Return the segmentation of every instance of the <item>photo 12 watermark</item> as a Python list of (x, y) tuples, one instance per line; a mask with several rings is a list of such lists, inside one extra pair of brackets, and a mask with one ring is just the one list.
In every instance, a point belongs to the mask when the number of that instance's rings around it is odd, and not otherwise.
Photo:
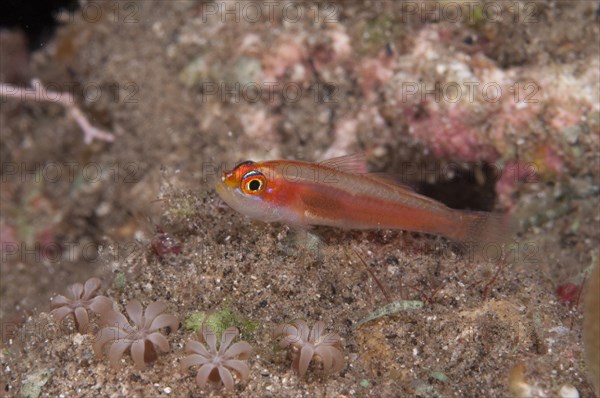
[(400, 98), (403, 103), (409, 103), (431, 101), (438, 103), (444, 102), (449, 103), (465, 102), (474, 103), (479, 100), (488, 103), (497, 103), (509, 96), (516, 104), (523, 104), (536, 103), (540, 102), (539, 94), (541, 87), (534, 81), (518, 82), (507, 85), (502, 85), (496, 82), (486, 82), (484, 83), (475, 81), (453, 82), (442, 83), (438, 82), (434, 83), (405, 81), (401, 83), (400, 91), (401, 93)]
[(307, 86), (296, 82), (281, 82), (275, 81), (253, 82), (239, 83), (241, 82), (209, 81), (199, 83), (200, 96), (201, 102), (205, 103), (212, 98), (225, 103), (231, 103), (235, 104), (244, 102), (249, 103), (255, 103), (260, 102), (271, 103), (277, 100), (286, 104), (293, 103), (297, 103), (304, 98), (310, 98), (316, 103), (336, 103), (340, 101), (338, 97), (338, 89), (336, 85), (332, 83), (317, 82)]
[(2, 183), (23, 183), (27, 182), (51, 184), (80, 182), (78, 183), (96, 183), (102, 181), (113, 183), (134, 184), (140, 181), (142, 174), (141, 166), (135, 162), (113, 163), (86, 162), (66, 161), (32, 162), (0, 162), (0, 176)]
[(485, 22), (505, 22), (530, 24), (539, 23), (539, 13), (542, 7), (538, 2), (530, 1), (484, 1), (475, 0), (453, 1), (409, 1), (397, 2), (400, 9), (398, 17), (400, 22), (419, 21), (423, 23), (430, 21), (435, 21), (453, 23), (465, 23), (469, 25), (475, 25)]
[(80, 2), (79, 7), (75, 10), (70, 11), (65, 9), (61, 10), (56, 16), (57, 20), (63, 23), (68, 22), (73, 22), (77, 18), (89, 24), (96, 24), (104, 22), (128, 24), (138, 24), (142, 19), (143, 7), (146, 6), (144, 2), (134, 1), (88, 1), (86, 2)]
[(136, 82), (130, 81), (121, 83), (117, 82), (104, 83), (91, 81), (86, 82), (72, 81), (62, 81), (60, 82), (50, 81), (42, 83), (37, 80), (33, 80), (31, 87), (20, 87), (8, 85), (4, 85), (0, 94), (0, 99), (2, 103), (6, 102), (10, 98), (22, 101), (31, 101), (57, 103), (68, 101), (74, 104), (77, 97), (82, 96), (83, 102), (89, 105), (104, 100), (115, 103), (130, 104), (139, 103), (139, 94), (140, 90), (139, 86)]
[(323, 23), (338, 23), (340, 11), (343, 4), (331, 2), (277, 1), (235, 1), (217, 0), (219, 1), (204, 2), (200, 3), (198, 12), (203, 23), (238, 23), (242, 22), (252, 24), (274, 23), (278, 24)]

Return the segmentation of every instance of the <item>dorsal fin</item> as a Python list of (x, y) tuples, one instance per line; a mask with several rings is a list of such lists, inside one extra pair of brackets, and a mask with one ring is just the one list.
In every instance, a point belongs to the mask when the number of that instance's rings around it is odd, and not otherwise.
[(412, 195), (417, 196), (424, 200), (434, 204), (441, 204), (441, 203), (432, 198), (423, 195), (417, 192), (414, 188), (399, 181), (390, 174), (377, 172), (372, 172), (364, 175), (364, 177), (383, 183), (391, 187), (397, 191)]
[(346, 155), (329, 159), (318, 163), (323, 166), (335, 169), (335, 170), (347, 173), (356, 174), (364, 174), (368, 173), (367, 162), (364, 153), (359, 153), (354, 154)]
[(363, 176), (380, 182), (385, 183), (394, 187), (401, 188), (411, 192), (416, 192), (415, 188), (409, 185), (403, 183), (397, 178), (390, 174), (386, 172), (369, 172)]

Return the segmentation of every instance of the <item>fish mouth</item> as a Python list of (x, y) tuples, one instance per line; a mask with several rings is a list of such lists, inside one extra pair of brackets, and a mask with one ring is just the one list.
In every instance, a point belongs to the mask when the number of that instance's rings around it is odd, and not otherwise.
[(215, 189), (217, 193), (225, 203), (226, 202), (229, 206), (234, 207), (233, 204), (236, 203), (236, 198), (235, 191), (225, 179), (225, 177), (221, 178), (223, 179), (215, 181)]
[(225, 200), (225, 197), (231, 195), (227, 186), (224, 181), (224, 177), (220, 178), (222, 179), (216, 181), (215, 183), (215, 187), (216, 191), (223, 200)]
[(236, 190), (228, 186), (227, 182), (219, 180), (215, 184), (215, 189), (221, 200), (231, 208), (243, 214), (245, 208), (239, 197), (236, 193)]

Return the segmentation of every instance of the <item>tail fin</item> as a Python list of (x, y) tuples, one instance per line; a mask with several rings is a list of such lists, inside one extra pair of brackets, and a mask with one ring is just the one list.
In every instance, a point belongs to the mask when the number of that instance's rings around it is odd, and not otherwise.
[(500, 244), (508, 243), (512, 238), (515, 232), (516, 226), (509, 214), (454, 210), (455, 214), (455, 221), (454, 228), (445, 235), (449, 238), (461, 242), (489, 243)]

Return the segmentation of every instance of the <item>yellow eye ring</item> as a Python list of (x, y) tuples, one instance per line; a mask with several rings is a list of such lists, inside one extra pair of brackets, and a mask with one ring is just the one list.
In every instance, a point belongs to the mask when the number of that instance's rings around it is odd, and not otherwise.
[(243, 176), (241, 183), (241, 190), (246, 194), (252, 195), (256, 195), (262, 193), (266, 187), (266, 180), (263, 174), (257, 171), (250, 171)]

